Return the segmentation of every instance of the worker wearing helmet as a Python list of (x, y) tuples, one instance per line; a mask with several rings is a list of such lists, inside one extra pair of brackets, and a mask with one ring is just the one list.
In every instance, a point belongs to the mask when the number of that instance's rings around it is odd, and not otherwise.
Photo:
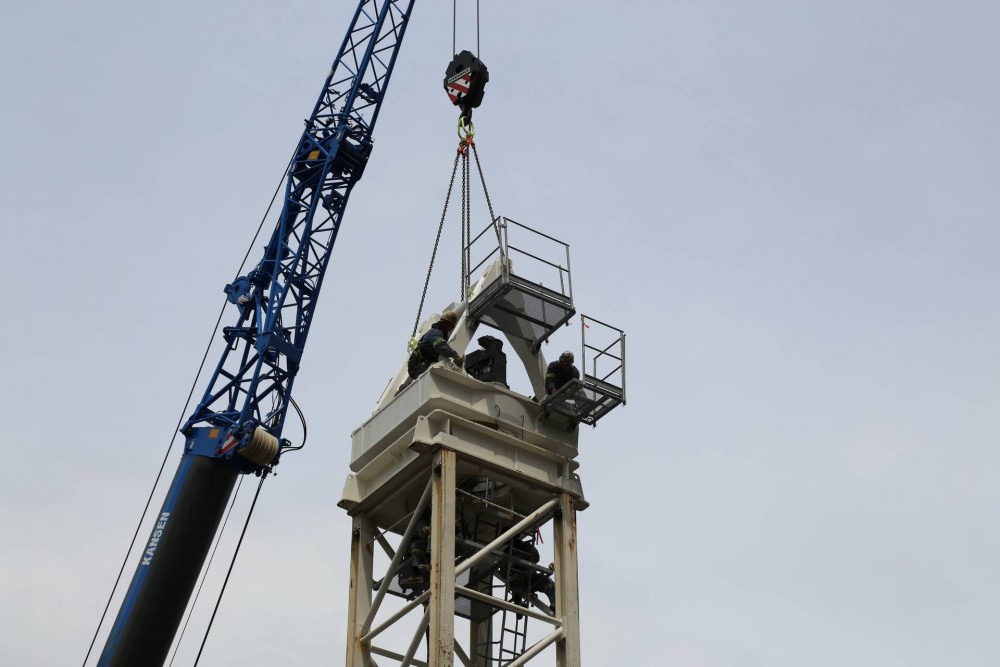
[(578, 370), (574, 365), (574, 357), (573, 353), (569, 351), (565, 351), (560, 355), (559, 360), (548, 364), (545, 380), (546, 394), (551, 395), (557, 390), (570, 381), (580, 379), (580, 374)]
[[(579, 382), (580, 374), (578, 370), (574, 365), (574, 356), (572, 352), (564, 351), (557, 360), (548, 364), (545, 379), (546, 396), (541, 399), (542, 411), (539, 420), (546, 421), (552, 408), (549, 401), (560, 388), (572, 381)], [(576, 416), (569, 419), (566, 430), (570, 432), (576, 429), (581, 404), (586, 402), (586, 396), (578, 385), (575, 395), (564, 397), (561, 403), (561, 411), (569, 416), (566, 411), (570, 410)]]
[(464, 361), (463, 357), (448, 344), (448, 338), (458, 322), (458, 317), (454, 311), (445, 311), (437, 322), (421, 338), (416, 349), (410, 356), (408, 360), (408, 374), (411, 379), (415, 379), (425, 372), (430, 365), (442, 358), (451, 358), (460, 369), (463, 365)]

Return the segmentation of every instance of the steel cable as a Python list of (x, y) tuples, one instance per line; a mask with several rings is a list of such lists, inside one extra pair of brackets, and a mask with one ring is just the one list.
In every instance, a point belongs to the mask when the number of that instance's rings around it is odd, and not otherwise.
[[(226, 302), (223, 302), (219, 314), (183, 408), (179, 417), (148, 498), (142, 512), (137, 526), (96, 629), (89, 646), (83, 662), (84, 667), (88, 661), (107, 615), (111, 603), (119, 585), (130, 555), (162, 476), (165, 466), (173, 447), (177, 434), (189, 407), (191, 398), (196, 388), (225, 310)], [(240, 275), (275, 201), (283, 183), (285, 183), (292, 160), (290, 159), (277, 186), (269, 204), (237, 272)]]
[(270, 469), (265, 469), (261, 476), (256, 492), (241, 533), (221, 590), (200, 647), (194, 665), (196, 667), (200, 659), (211, 630), (233, 569), (244, 538), (264, 481), (268, 475)]
[(201, 577), (201, 581), (196, 592), (193, 600), (188, 610), (187, 616), (176, 643), (173, 654), (170, 661), (169, 666), (172, 667), (190, 620), (193, 615), (194, 609), (196, 605), (220, 543), (221, 543), (221, 537), (224, 532), (240, 490), (244, 476), (240, 476), (239, 482), (231, 500), (230, 505), (218, 534), (210, 557)]

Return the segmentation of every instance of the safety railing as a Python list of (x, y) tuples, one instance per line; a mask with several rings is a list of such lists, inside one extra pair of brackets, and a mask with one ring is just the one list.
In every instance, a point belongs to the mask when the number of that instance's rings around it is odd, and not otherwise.
[(499, 276), (474, 296), (469, 308), (470, 315), (512, 336), (531, 342), (536, 348), (575, 313), (572, 294), (572, 281), (568, 244), (508, 218), (500, 217), (471, 238), (465, 247), (466, 285), (471, 287), (498, 259), (502, 259)]
[(567, 419), (570, 430), (580, 423), (592, 425), (617, 406), (625, 404), (625, 334), (622, 330), (585, 315), (581, 315), (581, 354), (579, 360), (582, 378), (568, 382), (546, 399), (543, 405), (544, 412), (560, 414)]

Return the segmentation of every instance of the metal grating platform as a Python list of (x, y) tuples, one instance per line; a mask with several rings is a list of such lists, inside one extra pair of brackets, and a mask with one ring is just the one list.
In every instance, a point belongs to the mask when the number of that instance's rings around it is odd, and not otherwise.
[[(469, 303), (469, 315), (482, 323), (502, 331), (509, 337), (519, 338), (529, 343), (534, 351), (575, 314), (572, 295), (568, 245), (528, 227), (506, 218), (500, 218), (477, 235), (466, 248), (468, 272), (466, 284), (471, 284), (471, 276), (489, 261), (500, 257), (500, 276)], [(473, 265), (473, 255), (483, 258)]]
[(490, 289), (480, 294), (469, 306), (470, 316), (478, 319), (482, 323), (502, 331), (508, 336), (513, 336), (529, 342), (535, 350), (557, 329), (568, 321), (576, 312), (570, 297), (510, 274), (507, 279), (494, 282)]
[(626, 402), (625, 387), (625, 334), (622, 330), (585, 315), (581, 315), (581, 360), (583, 373), (580, 380), (572, 380), (561, 387), (553, 394), (544, 400), (542, 407), (544, 415), (557, 414), (566, 418), (568, 427), (571, 431), (578, 423), (593, 425), (610, 411)]
[(543, 411), (563, 415), (573, 422), (593, 425), (610, 411), (624, 402), (624, 394), (621, 388), (600, 381), (590, 377), (585, 377), (584, 381), (572, 380), (555, 392), (543, 405)]

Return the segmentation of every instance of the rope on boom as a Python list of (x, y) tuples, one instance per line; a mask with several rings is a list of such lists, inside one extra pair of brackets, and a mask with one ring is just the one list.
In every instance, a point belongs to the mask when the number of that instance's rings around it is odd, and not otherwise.
[(215, 542), (209, 559), (201, 575), (201, 579), (193, 599), (187, 611), (185, 621), (181, 629), (172, 654), (168, 667), (172, 667), (176, 658), (187, 629), (213, 562), (241, 488), (242, 482), (245, 476), (241, 475), (222, 524), (215, 538)]
[[(162, 462), (153, 484), (119, 571), (82, 664), (85, 667), (107, 616), (112, 600), (118, 588), (138, 536), (165, 468), (181, 425), (183, 421), (200, 378), (226, 308), (228, 301), (224, 301), (195, 376), (177, 422), (167, 446)], [(282, 186), (285, 182), (292, 163), (290, 158), (277, 185), (270, 202), (249, 245), (237, 274), (240, 275), (261, 232), (264, 224), (276, 200)]]
[(251, 519), (264, 482), (268, 475), (272, 471), (270, 467), (264, 469), (260, 475), (260, 479), (250, 508), (237, 544), (225, 578), (203, 638), (202, 642), (193, 666), (197, 667), (209, 636), (215, 619), (239, 552)]

